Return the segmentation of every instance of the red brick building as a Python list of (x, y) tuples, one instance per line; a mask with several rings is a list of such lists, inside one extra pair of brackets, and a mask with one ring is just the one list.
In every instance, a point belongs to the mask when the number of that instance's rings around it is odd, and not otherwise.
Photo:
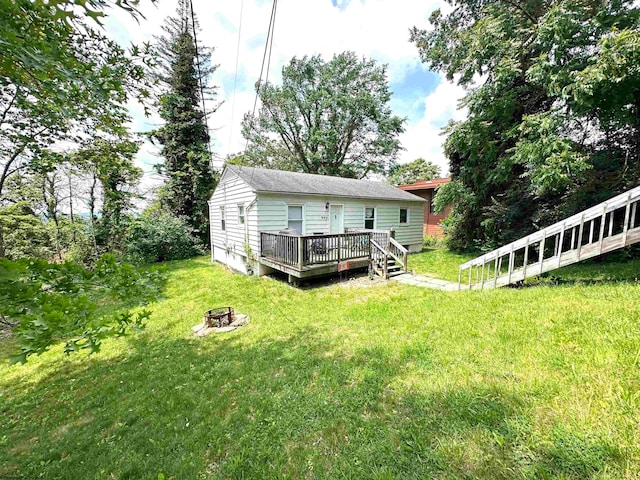
[(438, 188), (442, 185), (451, 181), (451, 178), (438, 178), (433, 180), (423, 181), (419, 181), (409, 185), (402, 185), (397, 187), (403, 190), (408, 191), (426, 200), (425, 207), (424, 216), (423, 235), (435, 236), (440, 237), (443, 235), (440, 222), (450, 214), (451, 207), (447, 206), (442, 213), (438, 214), (434, 213), (433, 199)]

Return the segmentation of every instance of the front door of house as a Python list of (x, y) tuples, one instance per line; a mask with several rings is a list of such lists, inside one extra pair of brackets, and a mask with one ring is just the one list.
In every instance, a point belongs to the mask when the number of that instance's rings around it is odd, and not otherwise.
[(344, 233), (344, 217), (343, 213), (344, 208), (343, 205), (335, 205), (331, 204), (330, 207), (330, 233), (335, 234)]

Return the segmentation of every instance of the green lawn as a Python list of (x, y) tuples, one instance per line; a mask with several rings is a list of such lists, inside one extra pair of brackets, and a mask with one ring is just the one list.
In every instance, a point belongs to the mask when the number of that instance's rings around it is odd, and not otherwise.
[[(359, 479), (466, 478), (599, 478), (637, 478), (640, 466), (640, 288), (631, 273), (640, 269), (640, 261), (575, 268), (564, 282), (517, 289), (446, 293), (391, 283), (362, 288), (351, 283), (297, 290), (277, 280), (240, 277), (202, 258), (168, 264), (169, 276), (164, 300), (152, 306), (153, 314), (146, 332), (106, 342), (100, 355), (64, 357), (57, 348), (23, 366), (0, 366), (0, 478), (91, 479), (158, 478), (159, 473), (178, 479), (347, 478)], [(250, 325), (231, 333), (196, 339), (189, 331), (206, 309), (229, 304), (251, 317)], [(411, 267), (450, 278), (458, 265), (447, 252), (410, 256)], [(12, 346), (10, 339), (0, 343), (0, 357), (7, 358)]]

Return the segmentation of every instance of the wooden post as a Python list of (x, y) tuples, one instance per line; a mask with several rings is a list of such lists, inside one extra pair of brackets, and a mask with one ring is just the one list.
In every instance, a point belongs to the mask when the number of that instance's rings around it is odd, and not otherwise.
[(540, 265), (540, 269), (539, 273), (543, 273), (542, 272), (544, 261), (544, 255), (546, 236), (546, 231), (543, 231), (543, 237), (540, 243), (539, 260)]
[(528, 260), (529, 241), (529, 237), (527, 237), (524, 254), (523, 273), (523, 280), (526, 279), (527, 266)]
[(593, 243), (594, 226), (595, 220), (596, 219), (592, 219), (589, 223), (590, 224), (589, 235), (589, 244)]
[(469, 290), (473, 289), (472, 288), (472, 280), (473, 266), (472, 264), (469, 268)]
[(577, 256), (577, 261), (580, 261), (581, 252), (582, 248), (582, 242), (584, 227), (584, 211), (581, 216), (581, 219), (579, 229), (578, 240), (577, 251), (578, 249)]
[(623, 240), (622, 245), (626, 245), (627, 234), (630, 214), (631, 192), (630, 192), (627, 197), (626, 205), (625, 210), (624, 224), (623, 231)]
[(632, 207), (630, 224), (630, 228), (635, 228), (636, 218), (636, 213), (637, 209), (638, 201), (637, 201), (633, 203)]
[(494, 287), (495, 289), (497, 285), (497, 281), (501, 268), (501, 258), (499, 255), (499, 251), (496, 252), (495, 266)]
[(507, 284), (511, 284), (511, 279), (514, 263), (514, 259), (515, 255), (514, 254), (514, 246), (512, 242), (509, 255), (508, 276), (508, 280)]
[(563, 222), (562, 227), (562, 229), (559, 236), (559, 241), (557, 247), (557, 262), (558, 268), (560, 265), (561, 258), (562, 256), (562, 252), (566, 222)]
[(604, 231), (606, 220), (607, 210), (607, 206), (606, 202), (603, 208), (603, 213), (601, 219), (600, 231), (599, 236), (599, 247), (598, 254), (601, 254), (602, 250), (602, 246), (604, 237)]
[(298, 262), (298, 267), (300, 271), (301, 271), (304, 265), (303, 258), (303, 246), (304, 242), (303, 237), (299, 236), (297, 236), (297, 242)]
[(484, 255), (482, 261), (481, 286), (481, 290), (482, 290), (484, 286), (485, 276), (485, 260)]

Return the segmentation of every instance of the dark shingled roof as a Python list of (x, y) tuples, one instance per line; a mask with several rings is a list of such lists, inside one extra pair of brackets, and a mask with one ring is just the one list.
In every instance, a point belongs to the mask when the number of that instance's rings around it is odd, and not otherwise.
[(321, 175), (248, 167), (242, 167), (228, 164), (225, 168), (236, 174), (257, 192), (290, 193), (309, 195), (320, 195), (356, 198), (377, 199), (402, 201), (425, 202), (422, 198), (394, 187), (383, 182), (352, 179)]

